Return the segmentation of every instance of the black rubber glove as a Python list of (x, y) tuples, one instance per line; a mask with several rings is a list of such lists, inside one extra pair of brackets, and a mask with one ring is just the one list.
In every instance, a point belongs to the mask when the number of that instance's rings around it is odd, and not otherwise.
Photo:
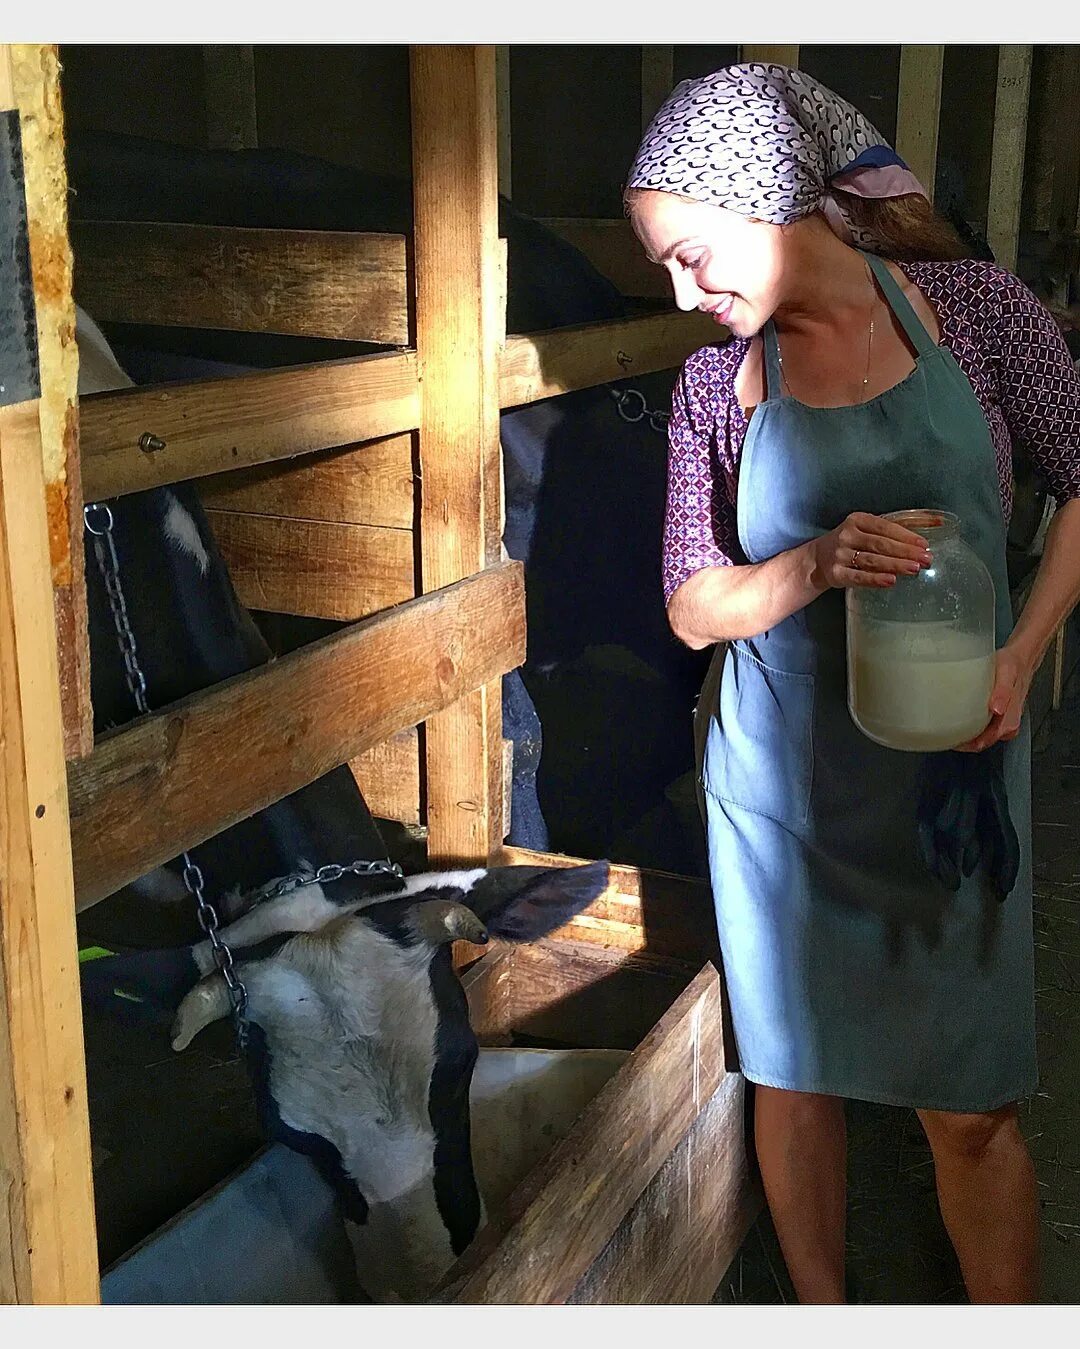
[(962, 876), (971, 876), (980, 865), (993, 883), (999, 900), (1003, 901), (1015, 886), (1019, 870), (1020, 854), (1019, 840), (1009, 812), (1004, 779), (1004, 744), (1000, 741), (978, 754), (949, 752), (925, 755), (916, 811), (920, 846), (928, 870), (949, 890), (958, 891)]

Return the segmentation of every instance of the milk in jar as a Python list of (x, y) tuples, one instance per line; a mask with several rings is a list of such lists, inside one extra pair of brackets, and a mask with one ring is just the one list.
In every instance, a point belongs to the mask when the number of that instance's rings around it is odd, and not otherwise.
[(848, 703), (853, 720), (865, 735), (884, 746), (918, 753), (949, 750), (976, 737), (990, 721), (989, 703), (995, 671), (995, 597), (992, 577), (981, 559), (963, 539), (959, 518), (945, 511), (900, 511), (886, 516), (925, 538), (934, 562), (915, 576), (901, 575), (892, 587), (850, 587), (846, 593), (847, 629)]

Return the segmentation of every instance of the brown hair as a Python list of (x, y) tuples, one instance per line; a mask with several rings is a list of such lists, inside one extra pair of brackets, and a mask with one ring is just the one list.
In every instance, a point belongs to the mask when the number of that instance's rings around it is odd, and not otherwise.
[[(893, 198), (866, 198), (844, 193), (841, 198), (844, 212), (854, 223), (867, 230), (879, 244), (877, 250), (883, 257), (897, 261), (953, 261), (980, 255), (977, 246), (968, 246), (952, 223), (936, 211), (926, 198), (916, 193)], [(628, 216), (646, 189), (627, 189), (624, 194), (624, 210)]]

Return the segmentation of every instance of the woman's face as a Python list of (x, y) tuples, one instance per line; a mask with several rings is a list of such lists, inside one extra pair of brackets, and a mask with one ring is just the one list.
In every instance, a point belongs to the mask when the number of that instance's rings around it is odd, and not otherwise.
[(688, 201), (662, 192), (649, 190), (632, 197), (631, 215), (633, 226), (650, 259), (666, 267), (671, 278), (677, 306), (686, 312), (697, 308), (710, 313), (742, 338), (756, 334), (775, 311), (782, 296), (783, 260), (781, 227), (750, 219), (725, 208)]

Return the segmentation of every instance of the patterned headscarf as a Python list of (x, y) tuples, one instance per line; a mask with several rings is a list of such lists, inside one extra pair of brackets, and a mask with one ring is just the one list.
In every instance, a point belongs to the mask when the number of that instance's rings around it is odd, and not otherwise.
[(843, 194), (880, 198), (916, 193), (927, 196), (924, 188), (870, 122), (850, 104), (799, 70), (773, 64), (748, 63), (729, 66), (701, 78), (681, 82), (667, 99), (645, 133), (625, 186), (669, 192), (773, 223), (790, 223), (821, 209), (834, 232), (845, 241), (874, 251), (879, 241), (847, 217), (843, 207)]

